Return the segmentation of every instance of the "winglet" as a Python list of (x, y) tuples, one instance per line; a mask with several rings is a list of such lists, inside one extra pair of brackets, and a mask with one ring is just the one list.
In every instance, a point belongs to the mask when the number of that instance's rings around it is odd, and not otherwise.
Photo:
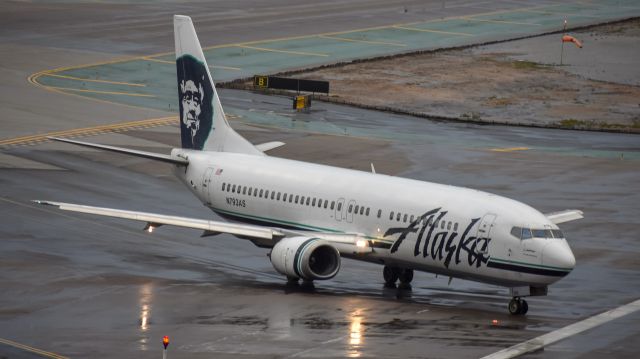
[(555, 224), (558, 224), (567, 222), (584, 218), (584, 214), (582, 211), (573, 209), (575, 210), (567, 210), (549, 213), (545, 214), (548, 219)]

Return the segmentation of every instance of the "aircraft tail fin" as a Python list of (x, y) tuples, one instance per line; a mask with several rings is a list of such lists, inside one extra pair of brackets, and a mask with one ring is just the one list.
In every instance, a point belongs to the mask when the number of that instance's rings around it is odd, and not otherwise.
[(181, 140), (183, 148), (208, 151), (231, 152), (264, 155), (261, 151), (233, 130), (227, 121), (192, 21), (189, 16), (174, 15), (174, 26), (176, 61), (179, 101)]

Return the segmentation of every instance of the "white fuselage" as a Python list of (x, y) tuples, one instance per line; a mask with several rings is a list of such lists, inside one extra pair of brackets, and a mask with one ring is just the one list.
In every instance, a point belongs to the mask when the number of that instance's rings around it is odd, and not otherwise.
[(542, 213), (520, 202), (477, 190), (271, 157), (219, 152), (209, 152), (174, 149), (173, 153), (189, 159), (189, 167), (176, 167), (176, 174), (204, 204), (220, 215), (236, 221), (309, 231), (362, 234), (371, 243), (374, 253), (352, 258), (512, 287), (523, 286), (546, 286), (568, 274), (576, 263), (565, 238), (532, 238), (524, 240), (509, 234), (514, 226), (547, 229), (558, 229)]

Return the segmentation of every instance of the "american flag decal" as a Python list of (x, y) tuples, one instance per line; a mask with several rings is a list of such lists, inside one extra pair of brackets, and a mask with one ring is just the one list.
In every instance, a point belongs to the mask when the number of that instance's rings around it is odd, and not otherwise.
[(223, 169), (219, 168), (221, 169), (217, 169), (215, 173), (215, 175), (220, 175), (223, 171)]

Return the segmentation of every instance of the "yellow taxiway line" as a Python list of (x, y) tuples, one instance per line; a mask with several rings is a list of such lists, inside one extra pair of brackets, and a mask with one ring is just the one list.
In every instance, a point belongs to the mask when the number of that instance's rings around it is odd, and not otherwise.
[(526, 147), (512, 147), (508, 148), (496, 148), (490, 149), (490, 151), (497, 152), (506, 152), (523, 151), (530, 150), (530, 148)]
[(453, 32), (444, 31), (428, 29), (417, 28), (401, 26), (393, 26), (393, 28), (398, 29), (413, 31), (425, 32), (443, 34), (461, 36), (475, 36), (475, 35), (467, 33)]
[(25, 136), (4, 140), (0, 140), (0, 146), (14, 146), (38, 143), (48, 141), (47, 137), (55, 136), (56, 137), (75, 137), (93, 135), (116, 132), (126, 131), (136, 129), (170, 125), (178, 123), (177, 116), (164, 117), (142, 120), (125, 122), (113, 124), (96, 126), (76, 129), (57, 131), (42, 134)]
[(294, 51), (275, 49), (260, 47), (251, 46), (245, 45), (237, 45), (234, 47), (238, 47), (247, 49), (251, 49), (260, 51), (273, 52), (291, 54), (295, 55), (312, 56), (326, 57), (330, 56), (328, 54), (309, 52)]
[[(483, 22), (502, 24), (524, 25), (535, 26), (542, 26), (542, 24), (532, 23), (522, 22), (518, 22), (502, 20), (477, 19), (472, 17), (465, 17), (462, 19), (470, 21)], [(481, 16), (483, 15), (479, 15), (477, 16)]]
[[(141, 58), (148, 61), (149, 61), (168, 64), (175, 65), (175, 61), (169, 61), (146, 56), (146, 57)], [(209, 65), (209, 68), (217, 68), (229, 70), (241, 71), (242, 69), (237, 67), (233, 67), (218, 65)]]
[(334, 40), (349, 42), (364, 43), (368, 44), (393, 46), (406, 47), (407, 45), (402, 43), (388, 42), (379, 41), (371, 40), (365, 40), (346, 38), (334, 36), (320, 35), (317, 36), (320, 38)]
[(133, 86), (138, 87), (146, 87), (146, 85), (133, 83), (113, 81), (96, 79), (82, 78), (71, 76), (55, 74), (56, 73), (46, 73), (46, 72), (41, 75), (46, 76), (69, 79), (73, 80), (90, 82), (103, 83), (119, 85)]
[(51, 86), (46, 86), (46, 87), (59, 90), (66, 91), (70, 91), (90, 93), (104, 94), (113, 95), (122, 95), (136, 97), (155, 97), (157, 96), (146, 94), (133, 93), (127, 92), (121, 92), (109, 91), (95, 90), (83, 89), (63, 87)]
[(9, 346), (33, 353), (44, 357), (56, 359), (67, 359), (69, 358), (58, 354), (39, 349), (23, 344), (13, 341), (6, 339), (0, 338), (0, 343), (5, 344)]

